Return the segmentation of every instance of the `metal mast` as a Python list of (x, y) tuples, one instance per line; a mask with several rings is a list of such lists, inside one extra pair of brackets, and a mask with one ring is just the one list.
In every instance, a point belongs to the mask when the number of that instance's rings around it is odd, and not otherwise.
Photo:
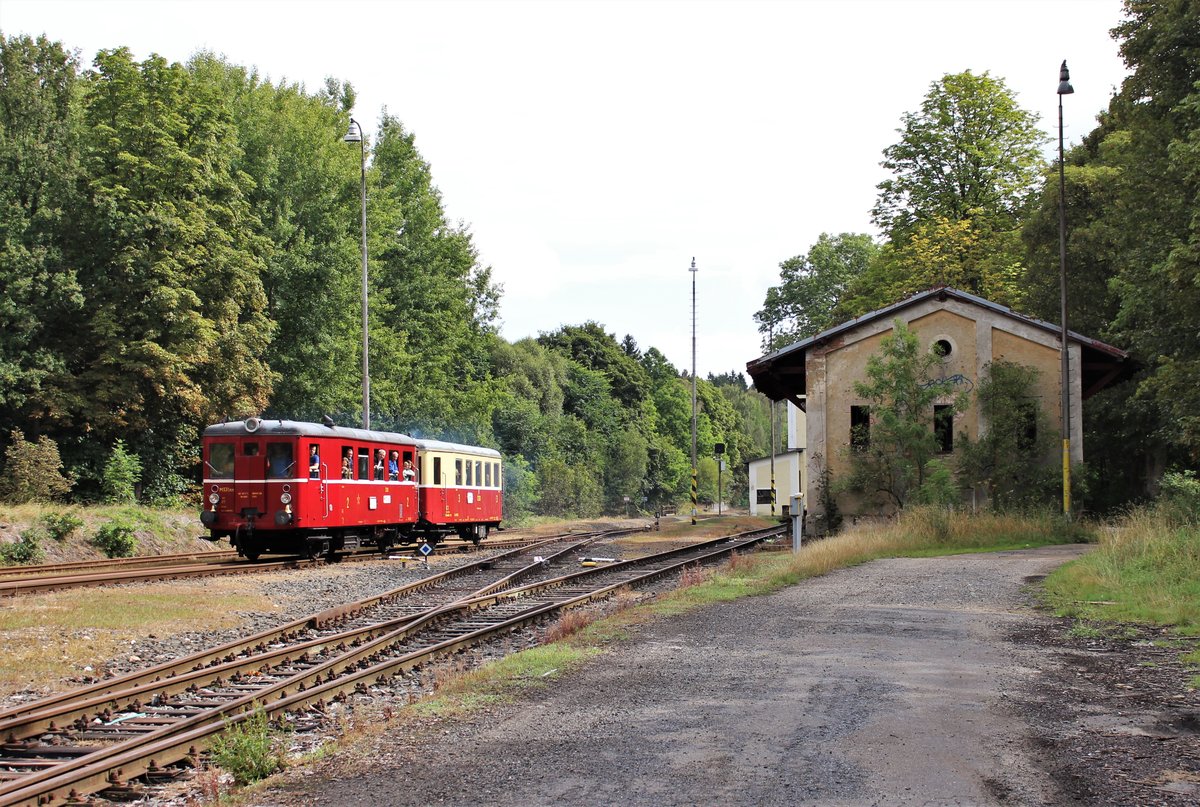
[(697, 269), (694, 256), (689, 270), (692, 274), (692, 357), (691, 380), (692, 410), (691, 435), (691, 524), (695, 525), (697, 521), (698, 482), (697, 461), (697, 393), (696, 370), (696, 277)]

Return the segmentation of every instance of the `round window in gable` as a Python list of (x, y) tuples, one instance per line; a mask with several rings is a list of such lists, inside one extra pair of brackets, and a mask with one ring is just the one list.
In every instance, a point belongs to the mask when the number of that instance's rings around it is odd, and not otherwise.
[(935, 354), (942, 358), (945, 358), (951, 355), (953, 349), (951, 343), (945, 339), (940, 339), (933, 342), (932, 349)]

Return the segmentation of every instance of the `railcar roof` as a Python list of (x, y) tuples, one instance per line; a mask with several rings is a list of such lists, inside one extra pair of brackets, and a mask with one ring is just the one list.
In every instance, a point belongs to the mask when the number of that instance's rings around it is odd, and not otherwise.
[(500, 452), (490, 448), (426, 439), (419, 439), (404, 434), (325, 425), (298, 421), (261, 419), (252, 432), (245, 421), (234, 421), (208, 426), (202, 434), (206, 437), (241, 437), (249, 435), (290, 436), (302, 436), (345, 439), (406, 445), (414, 445), (423, 450), (451, 452), (494, 458), (501, 458)]
[(500, 452), (490, 448), (423, 439), (415, 439), (414, 441), (421, 450), (438, 451), (469, 454), (497, 458), (501, 457)]
[(326, 426), (321, 424), (286, 420), (264, 419), (258, 421), (258, 426), (252, 430), (247, 425), (247, 421), (234, 421), (208, 426), (202, 434), (206, 437), (220, 436), (227, 437), (239, 437), (251, 435), (302, 436), (348, 439), (366, 441), (413, 445), (418, 443), (417, 439), (404, 434), (335, 426)]

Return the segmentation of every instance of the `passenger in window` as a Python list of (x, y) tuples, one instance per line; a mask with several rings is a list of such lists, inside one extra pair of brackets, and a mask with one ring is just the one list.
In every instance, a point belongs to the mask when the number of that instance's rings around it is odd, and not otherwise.
[(405, 461), (403, 475), (404, 481), (410, 482), (415, 480), (415, 471), (411, 461)]
[(342, 479), (353, 479), (353, 468), (352, 453), (351, 449), (346, 449), (343, 455), (341, 475)]
[(315, 479), (320, 478), (320, 467), (321, 463), (318, 446), (312, 443), (310, 453), (309, 470), (310, 478)]
[(380, 448), (376, 453), (376, 460), (374, 466), (374, 479), (381, 481), (385, 479), (386, 451)]
[(399, 481), (399, 452), (394, 450), (389, 453), (387, 468), (388, 481)]

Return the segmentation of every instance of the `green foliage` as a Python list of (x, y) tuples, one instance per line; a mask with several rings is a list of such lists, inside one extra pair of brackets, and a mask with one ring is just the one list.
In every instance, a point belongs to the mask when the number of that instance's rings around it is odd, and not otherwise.
[(41, 563), (44, 558), (44, 554), (41, 543), (46, 536), (45, 531), (38, 527), (34, 527), (24, 531), (15, 542), (0, 544), (0, 562), (4, 565), (27, 565)]
[(260, 706), (248, 717), (228, 728), (214, 739), (211, 749), (212, 759), (220, 767), (231, 774), (238, 785), (247, 785), (265, 778), (285, 768), (286, 761), (279, 747), (279, 732), (273, 729), (264, 711)]
[(73, 480), (62, 472), (63, 466), (57, 444), (45, 434), (39, 437), (36, 443), (27, 441), (21, 431), (14, 429), (10, 434), (11, 443), (6, 450), (3, 477), (0, 481), (0, 494), (7, 502), (20, 503), (35, 501), (49, 501), (62, 497), (72, 489)]
[(943, 460), (934, 459), (927, 462), (925, 476), (913, 498), (917, 504), (943, 508), (955, 506), (961, 499), (960, 491), (955, 483), (954, 476), (951, 470)]
[(780, 263), (780, 285), (768, 289), (763, 308), (754, 315), (761, 333), (766, 334), (773, 329), (775, 346), (789, 344), (811, 336), (838, 323), (834, 316), (835, 308), (852, 282), (864, 274), (879, 252), (879, 247), (870, 235), (845, 233), (834, 236), (823, 232), (805, 255), (790, 258)]
[(63, 417), (61, 389), (67, 359), (77, 347), (77, 327), (82, 303), (73, 254), (81, 245), (73, 230), (82, 178), (79, 168), (79, 132), (76, 107), (78, 63), (62, 45), (43, 38), (0, 35), (0, 290), (0, 435), (17, 428), (44, 432)]
[(73, 511), (67, 511), (59, 512), (47, 511), (40, 518), (40, 523), (50, 537), (57, 542), (63, 542), (84, 525), (84, 521)]
[(94, 546), (101, 550), (107, 557), (112, 558), (132, 557), (136, 552), (138, 546), (133, 525), (123, 519), (114, 519), (100, 526), (90, 542)]
[(947, 75), (932, 83), (919, 112), (903, 115), (900, 141), (884, 149), (883, 167), (894, 175), (879, 185), (880, 195), (872, 212), (873, 222), (893, 240), (901, 243), (916, 224), (938, 220), (962, 221), (982, 211), (1015, 220), (1022, 212), (1041, 165), (1040, 147), (1046, 138), (1038, 126), (1038, 116), (1021, 108), (1003, 80), (985, 72), (978, 76), (968, 71)]
[(816, 498), (820, 503), (825, 523), (817, 530), (826, 535), (836, 534), (842, 527), (843, 519), (837, 500), (836, 487), (827, 463), (819, 462), (822, 469), (817, 483)]
[(505, 521), (511, 524), (520, 524), (533, 514), (540, 494), (537, 475), (531, 470), (529, 462), (519, 455), (506, 455), (504, 462), (503, 504)]
[[(884, 499), (900, 509), (927, 484), (931, 471), (938, 470), (931, 462), (937, 454), (938, 446), (932, 425), (934, 403), (947, 400), (955, 412), (963, 411), (967, 402), (963, 396), (952, 398), (953, 388), (947, 381), (936, 379), (932, 373), (941, 360), (933, 351), (922, 352), (918, 338), (902, 320), (896, 319), (893, 331), (881, 340), (879, 351), (868, 358), (866, 369), (867, 381), (854, 384), (855, 395), (869, 403), (871, 416), (869, 442), (864, 448), (851, 450), (851, 473), (843, 483), (845, 488)], [(942, 495), (944, 488), (930, 488), (930, 495)]]
[(965, 487), (983, 486), (996, 509), (1021, 509), (1052, 504), (1061, 491), (1056, 485), (1061, 475), (1054, 460), (1062, 456), (1056, 452), (1056, 433), (1040, 405), (1036, 389), (1038, 369), (1001, 360), (987, 364), (976, 394), (981, 419), (988, 424), (987, 431), (973, 443), (966, 434), (961, 435), (960, 446), (959, 476)]
[(135, 492), (141, 476), (142, 466), (137, 456), (127, 451), (123, 440), (117, 439), (105, 467), (102, 481), (103, 501), (109, 504), (131, 503), (135, 501)]
[(1158, 503), (1158, 511), (1166, 521), (1173, 525), (1193, 527), (1200, 527), (1200, 481), (1193, 470), (1167, 472), (1163, 477), (1160, 484), (1160, 497)]

